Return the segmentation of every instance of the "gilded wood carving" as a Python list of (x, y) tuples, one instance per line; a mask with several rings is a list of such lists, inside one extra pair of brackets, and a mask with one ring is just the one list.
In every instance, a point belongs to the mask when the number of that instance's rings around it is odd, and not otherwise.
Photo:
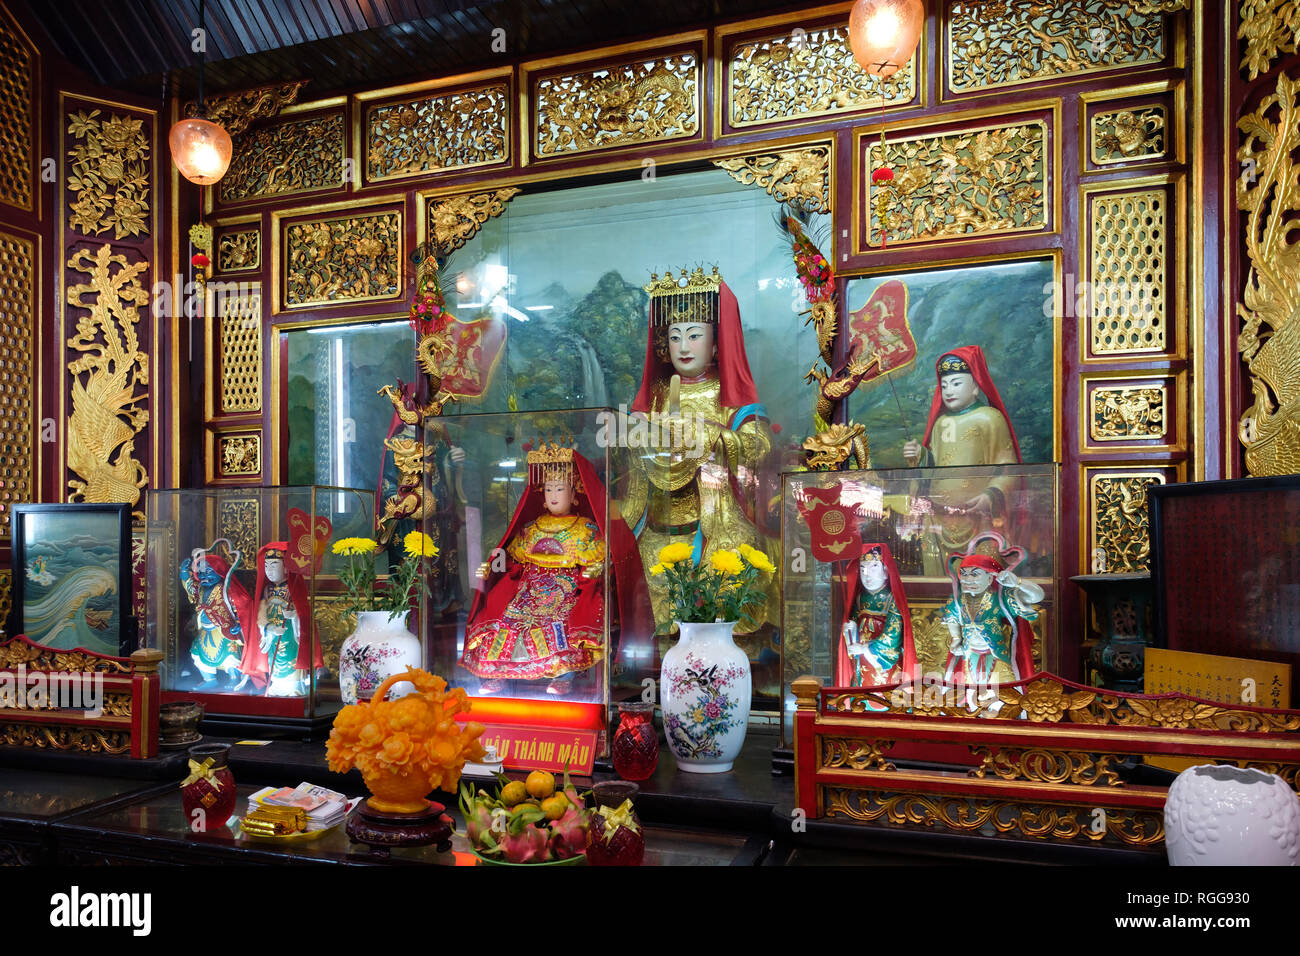
[(0, 570), (0, 637), (8, 636), (5, 630), (5, 625), (8, 620), (12, 607), (12, 590), (13, 578), (11, 570)]
[(736, 181), (746, 185), (757, 185), (779, 202), (788, 203), (809, 212), (830, 213), (830, 177), (829, 166), (831, 151), (830, 145), (813, 145), (776, 154), (747, 156), (714, 160), (714, 164), (729, 173)]
[(256, 229), (225, 233), (221, 235), (218, 242), (217, 261), (217, 272), (228, 272), (249, 271), (259, 269), (261, 264), (261, 255), (260, 231)]
[(68, 166), (67, 189), (76, 196), (69, 208), (68, 227), (91, 237), (112, 229), (115, 239), (148, 235), (150, 206), (150, 142), (143, 120), (124, 114), (101, 115), (101, 109), (79, 111), (68, 116), (67, 135), (73, 143), (67, 154)]
[(1135, 0), (996, 0), (962, 0), (949, 7), (946, 63), (949, 87), (958, 94), (1091, 72), (1158, 62), (1166, 56), (1165, 18), (1154, 3)]
[(504, 82), (467, 90), (434, 95), (371, 107), (367, 114), (367, 178), (376, 181), (410, 174), (468, 167), (504, 161), (508, 154), (509, 130), (509, 106), (508, 87)]
[(34, 500), (32, 412), (35, 392), (34, 337), (36, 314), (33, 292), (40, 286), (36, 271), (35, 246), (30, 240), (0, 230), (0, 367), (4, 372), (0, 379), (0, 540), (8, 540), (10, 523), (8, 503)]
[[(1045, 122), (1039, 121), (951, 133), (893, 138), (886, 145), (886, 161), (881, 163), (879, 142), (867, 145), (865, 167), (872, 170), (886, 165), (895, 171), (887, 227), (888, 245), (1043, 229), (1048, 223), (1048, 192), (1047, 128)], [(869, 244), (880, 245), (880, 223), (873, 207)]]
[(223, 436), (218, 437), (218, 459), (220, 463), (219, 473), (223, 477), (255, 476), (261, 473), (261, 436), (254, 434), (243, 435)]
[(535, 154), (544, 157), (689, 137), (700, 131), (700, 65), (696, 53), (686, 52), (664, 57), (645, 57), (579, 73), (540, 78), (535, 85), (533, 128)]
[(1281, 55), (1295, 53), (1300, 42), (1300, 0), (1240, 0), (1238, 38), (1245, 41), (1245, 50), (1240, 62), (1241, 69), (1253, 80), (1270, 69), (1272, 62)]
[(32, 180), (33, 138), (32, 87), (34, 71), (34, 52), (7, 11), (0, 10), (0, 201), (28, 211), (33, 208)]
[(140, 320), (140, 308), (149, 305), (149, 293), (140, 283), (149, 263), (128, 264), (126, 255), (114, 254), (107, 242), (95, 251), (77, 250), (67, 262), (68, 269), (88, 275), (91, 281), (68, 286), (65, 303), (76, 312), (76, 333), (67, 340), (67, 348), (81, 354), (66, 367), (72, 379), (70, 393), (73, 411), (67, 422), (67, 467), (77, 476), (69, 480), (69, 502), (137, 502), (148, 479), (144, 466), (134, 458), (134, 439), (149, 423), (148, 357), (140, 348), (136, 328)]
[(1169, 197), (1165, 188), (1146, 191), (1093, 195), (1089, 205), (1091, 346), (1094, 354), (1154, 352), (1167, 349), (1169, 210)]
[(1294, 151), (1300, 147), (1300, 81), (1280, 73), (1275, 92), (1264, 98), (1255, 112), (1237, 121), (1242, 138), (1236, 157), (1246, 173), (1236, 183), (1237, 206), (1248, 215), (1244, 236), (1250, 267), (1238, 313), (1243, 321), (1237, 346), (1248, 368), (1253, 401), (1240, 420), (1239, 437), (1245, 446), (1246, 469), (1255, 477), (1300, 472), (1300, 288), (1300, 247), (1293, 238), (1300, 207), (1300, 193)]
[(1166, 110), (1159, 104), (1128, 109), (1105, 111), (1094, 114), (1090, 122), (1091, 159), (1094, 164), (1103, 165), (1164, 157), (1166, 150)]
[(352, 301), (396, 297), (400, 292), (402, 257), (402, 215), (398, 210), (373, 214), (293, 223), (285, 228), (285, 286), (282, 300), (286, 307), (299, 307), (339, 301)]
[(220, 391), (218, 407), (222, 413), (241, 413), (262, 411), (263, 350), (262, 345), (262, 299), (260, 282), (237, 285), (234, 292), (222, 288), (215, 310), (218, 317), (220, 342), (219, 351), (220, 370), (219, 379)]
[(489, 219), (501, 215), (505, 210), (505, 205), (521, 191), (516, 188), (503, 188), (487, 193), (455, 196), (430, 202), (427, 212), (429, 231), (442, 255), (461, 247), (472, 238)]
[(1090, 434), (1094, 441), (1112, 441), (1163, 438), (1166, 428), (1166, 409), (1167, 391), (1164, 386), (1117, 386), (1095, 388), (1091, 394)]
[(863, 70), (854, 59), (848, 41), (848, 30), (846, 24), (801, 31), (792, 36), (789, 31), (741, 43), (732, 48), (728, 62), (728, 115), (733, 126), (745, 126), (873, 108), (910, 103), (916, 96), (915, 58), (884, 82), (883, 95), (880, 81)]
[(230, 541), (232, 547), (240, 551), (246, 556), (255, 555), (260, 547), (261, 520), (260, 502), (259, 498), (223, 498), (220, 505), (218, 519), (219, 535)]
[(1165, 482), (1162, 476), (1151, 474), (1094, 476), (1091, 484), (1092, 550), (1101, 549), (1106, 553), (1107, 573), (1131, 573), (1149, 570), (1149, 528), (1146, 496), (1149, 486)]
[[(222, 126), (232, 137), (240, 135), (255, 121), (276, 116), (283, 108), (296, 102), (307, 80), (300, 80), (206, 99), (203, 117)], [(188, 102), (185, 107), (185, 116), (192, 117), (198, 115), (197, 102)]]
[(341, 113), (280, 123), (249, 130), (235, 139), (232, 165), (217, 187), (221, 202), (228, 203), (326, 188), (340, 189), (344, 184), (344, 121)]

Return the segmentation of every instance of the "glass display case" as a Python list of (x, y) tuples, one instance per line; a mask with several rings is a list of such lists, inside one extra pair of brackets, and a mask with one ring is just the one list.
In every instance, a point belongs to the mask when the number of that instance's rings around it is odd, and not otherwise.
[(339, 708), (338, 647), (353, 625), (338, 576), (346, 559), (334, 554), (329, 543), (350, 537), (371, 537), (374, 533), (374, 492), (321, 486), (273, 488), (239, 487), (151, 491), (146, 502), (147, 611), (142, 644), (162, 651), (163, 701), (194, 700), (205, 705), (207, 726), (301, 730), (323, 728)]
[[(616, 482), (611, 411), (588, 410), (448, 416), (427, 420), (422, 443), (426, 498), (423, 528), (439, 548), (438, 569), (430, 578), (426, 639), (428, 667), (474, 696), (474, 719), (489, 725), (488, 741), (498, 725), (579, 730), (593, 734), (592, 744), (600, 754), (609, 752), (605, 734), (609, 701), (641, 696), (643, 679), (657, 677), (646, 586), (633, 535), (606, 492)], [(390, 453), (401, 453), (400, 434), (389, 440)], [(398, 521), (398, 534), (415, 525), (413, 517)]]
[(1054, 463), (921, 469), (798, 473), (784, 475), (783, 528), (784, 739), (791, 740), (792, 680), (810, 674), (831, 687), (875, 686), (913, 680), (925, 682), (1010, 681), (1044, 669), (1059, 670), (1057, 551), (1058, 473)]

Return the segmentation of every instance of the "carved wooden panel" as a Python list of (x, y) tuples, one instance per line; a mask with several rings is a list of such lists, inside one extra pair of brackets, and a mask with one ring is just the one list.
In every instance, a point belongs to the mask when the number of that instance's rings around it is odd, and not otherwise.
[(262, 469), (262, 445), (260, 432), (216, 434), (215, 463), (216, 477), (224, 479), (229, 478), (246, 478), (260, 476)]
[(245, 562), (251, 563), (261, 545), (261, 500), (255, 496), (245, 499), (225, 496), (221, 499), (218, 517), (219, 536), (224, 537), (231, 542), (232, 547), (242, 552)]
[(413, 175), (502, 163), (509, 158), (510, 110), (510, 87), (504, 80), (452, 92), (433, 93), (367, 107), (365, 122), (366, 174), (368, 181), (375, 182)]
[(1124, 445), (1136, 445), (1140, 451), (1151, 451), (1157, 446), (1179, 451), (1185, 450), (1185, 424), (1183, 420), (1186, 388), (1181, 376), (1117, 375), (1108, 373), (1094, 377), (1085, 375), (1081, 381), (1081, 421), (1087, 424), (1082, 428), (1081, 449), (1103, 450), (1113, 454)]
[(1163, 187), (1147, 190), (1090, 194), (1088, 209), (1090, 348), (1094, 355), (1116, 355), (1165, 351), (1174, 345), (1169, 326), (1170, 298), (1169, 278), (1174, 226), (1169, 190)]
[(341, 112), (255, 127), (235, 139), (231, 166), (216, 188), (220, 203), (232, 203), (324, 189), (341, 189), (345, 182), (345, 135), (344, 118)]
[(1150, 548), (1147, 491), (1150, 486), (1167, 482), (1166, 470), (1102, 471), (1087, 468), (1090, 524), (1090, 554), (1104, 553), (1103, 564), (1098, 570), (1107, 573), (1131, 573), (1149, 570)]
[(35, 397), (34, 364), (35, 305), (33, 294), (38, 285), (34, 242), (0, 230), (0, 541), (8, 542), (10, 527), (9, 504), (34, 500), (33, 462), (35, 458), (32, 417)]
[(263, 357), (261, 283), (246, 283), (214, 294), (218, 327), (219, 393), (215, 407), (220, 413), (231, 414), (260, 412), (262, 407)]
[(283, 275), (280, 301), (285, 309), (350, 302), (397, 298), (400, 294), (403, 263), (403, 217), (399, 210), (296, 221), (284, 226), (282, 247)]
[(37, 56), (35, 50), (7, 11), (0, 7), (0, 201), (24, 210), (33, 209), (33, 148), (35, 121), (33, 114), (33, 84)]
[(261, 234), (258, 228), (233, 230), (220, 233), (217, 241), (216, 272), (221, 273), (255, 271), (261, 268)]

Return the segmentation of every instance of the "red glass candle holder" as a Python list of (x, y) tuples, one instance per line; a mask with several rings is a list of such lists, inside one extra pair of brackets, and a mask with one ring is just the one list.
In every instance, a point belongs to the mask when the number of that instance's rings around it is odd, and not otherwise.
[[(196, 833), (212, 831), (225, 825), (235, 810), (237, 798), (235, 781), (227, 763), (230, 746), (212, 743), (189, 748), (190, 773), (181, 787), (181, 797), (187, 824)], [(202, 768), (207, 760), (211, 760), (211, 766)]]
[(615, 770), (625, 780), (644, 781), (653, 775), (659, 759), (659, 741), (653, 722), (654, 704), (641, 702), (620, 703), (620, 718), (612, 746), (612, 758)]

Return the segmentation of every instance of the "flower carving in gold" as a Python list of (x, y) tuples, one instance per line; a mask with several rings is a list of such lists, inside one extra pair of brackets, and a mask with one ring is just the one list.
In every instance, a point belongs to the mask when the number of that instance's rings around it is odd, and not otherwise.
[(75, 197), (69, 205), (68, 227), (90, 236), (112, 230), (115, 239), (149, 234), (150, 188), (150, 141), (143, 120), (124, 114), (104, 114), (98, 108), (87, 112), (79, 110), (68, 117), (67, 136), (73, 144), (67, 153), (68, 165), (67, 188)]
[(829, 213), (829, 166), (831, 150), (830, 145), (820, 144), (773, 154), (746, 156), (714, 160), (714, 164), (727, 172), (739, 183), (759, 186), (779, 202), (790, 204), (811, 212)]

